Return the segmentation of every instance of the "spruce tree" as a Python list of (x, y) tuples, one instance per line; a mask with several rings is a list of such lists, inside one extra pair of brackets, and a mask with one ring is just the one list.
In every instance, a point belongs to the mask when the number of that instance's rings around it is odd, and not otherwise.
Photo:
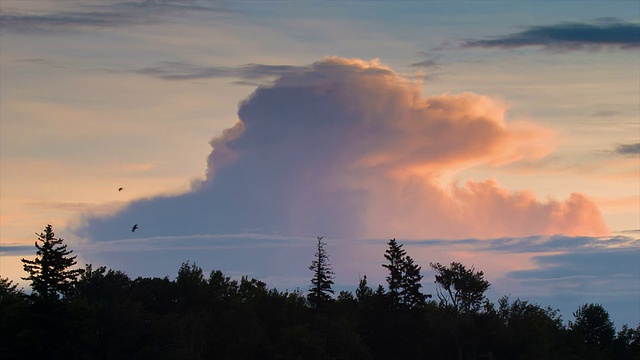
[(385, 252), (384, 256), (389, 263), (381, 265), (389, 271), (389, 274), (386, 278), (389, 289), (388, 295), (393, 305), (400, 303), (400, 294), (402, 286), (403, 270), (403, 260), (407, 252), (402, 248), (404, 244), (397, 244), (395, 237), (388, 242), (389, 247)]
[(332, 288), (334, 274), (329, 263), (329, 257), (324, 247), (326, 244), (322, 242), (323, 237), (317, 237), (317, 250), (315, 254), (315, 258), (309, 267), (310, 270), (314, 272), (309, 293), (307, 296), (308, 301), (313, 308), (318, 308), (332, 299), (332, 294), (334, 294), (334, 290)]
[(392, 306), (396, 307), (405, 306), (403, 307), (413, 308), (424, 304), (425, 299), (431, 295), (425, 295), (420, 292), (422, 276), (420, 273), (421, 269), (407, 253), (403, 248), (403, 244), (398, 244), (395, 237), (388, 242), (389, 247), (386, 251), (384, 256), (389, 263), (381, 265), (389, 270), (389, 274), (386, 279), (389, 287), (388, 295), (391, 302)]
[(362, 303), (363, 302), (367, 301), (373, 297), (374, 293), (373, 289), (368, 286), (367, 277), (368, 276), (364, 275), (363, 279), (360, 279), (358, 287), (355, 292), (357, 301)]
[(67, 245), (62, 244), (63, 238), (56, 238), (51, 225), (47, 225), (42, 233), (38, 234), (38, 240), (34, 243), (37, 250), (37, 257), (33, 260), (21, 259), (25, 271), (30, 275), (21, 279), (31, 281), (31, 286), (35, 295), (46, 300), (57, 300), (62, 296), (67, 295), (72, 290), (77, 278), (84, 271), (81, 269), (70, 269), (77, 264), (75, 256), (69, 256), (73, 250), (67, 250)]
[(421, 281), (423, 277), (420, 272), (422, 268), (413, 262), (415, 261), (408, 255), (404, 258), (402, 266), (403, 271), (401, 291), (400, 295), (404, 304), (410, 308), (412, 308), (423, 305), (425, 302), (425, 298), (429, 298), (432, 296), (430, 295), (421, 294), (420, 289), (422, 286)]

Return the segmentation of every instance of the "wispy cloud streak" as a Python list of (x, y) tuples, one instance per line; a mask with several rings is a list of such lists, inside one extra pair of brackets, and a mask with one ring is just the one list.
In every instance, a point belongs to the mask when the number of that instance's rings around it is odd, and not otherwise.
[(633, 144), (622, 144), (618, 145), (614, 151), (616, 154), (623, 155), (639, 155), (640, 153), (640, 143), (635, 143)]
[[(0, 31), (24, 33), (35, 33), (40, 34), (49, 32), (70, 31), (93, 29), (106, 29), (137, 25), (144, 25), (158, 23), (178, 15), (202, 13), (227, 13), (232, 11), (213, 3), (200, 3), (195, 1), (173, 0), (165, 0), (147, 1), (100, 1), (75, 7), (73, 10), (64, 10), (41, 13), (30, 13), (4, 10), (0, 12)], [(61, 2), (55, 5), (64, 5), (68, 5)]]
[(247, 64), (236, 67), (198, 66), (184, 62), (165, 62), (155, 66), (147, 67), (136, 70), (133, 72), (154, 77), (161, 79), (173, 81), (218, 78), (235, 78), (247, 80), (253, 80), (267, 78), (272, 78), (287, 73), (302, 71), (309, 68), (299, 66), (285, 65)]
[(640, 247), (640, 239), (629, 236), (621, 235), (606, 237), (572, 236), (554, 235), (552, 236), (534, 236), (515, 238), (481, 239), (437, 240), (418, 240), (410, 242), (411, 246), (439, 247), (444, 245), (464, 249), (472, 249), (473, 251), (509, 253), (509, 254), (528, 253), (570, 252), (581, 251), (599, 251), (603, 249), (632, 249)]
[(617, 19), (605, 18), (589, 23), (563, 23), (554, 25), (538, 26), (532, 26), (523, 31), (492, 39), (482, 40), (469, 40), (463, 44), (467, 47), (503, 48), (514, 48), (534, 46), (539, 46), (550, 49), (563, 50), (600, 49), (606, 47), (613, 47), (621, 49), (636, 49), (640, 47), (640, 24), (621, 21)]

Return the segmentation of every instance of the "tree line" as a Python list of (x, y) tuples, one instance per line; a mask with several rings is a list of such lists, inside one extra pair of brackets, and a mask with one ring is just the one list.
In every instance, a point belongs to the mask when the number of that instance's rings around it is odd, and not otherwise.
[(506, 296), (493, 303), (484, 295), (490, 286), (483, 272), (456, 262), (449, 264), (431, 263), (437, 286), (436, 295), (421, 293), (421, 268), (395, 239), (391, 239), (385, 252), (386, 286), (370, 287), (365, 274), (353, 292), (333, 290), (334, 273), (322, 237), (318, 237), (315, 256), (309, 267), (312, 274), (309, 291), (280, 291), (257, 279), (245, 277), (235, 280), (216, 269), (207, 275), (196, 263), (183, 262), (175, 278), (140, 277), (132, 279), (125, 272), (90, 265), (78, 270), (76, 258), (49, 225), (38, 236), (35, 259), (22, 261), (32, 291), (28, 294), (7, 278), (0, 277), (0, 353), (2, 358), (95, 359), (469, 359), (640, 359), (640, 323), (635, 329), (624, 324), (618, 332), (601, 304), (583, 304), (574, 313), (574, 320), (565, 324), (556, 309)]

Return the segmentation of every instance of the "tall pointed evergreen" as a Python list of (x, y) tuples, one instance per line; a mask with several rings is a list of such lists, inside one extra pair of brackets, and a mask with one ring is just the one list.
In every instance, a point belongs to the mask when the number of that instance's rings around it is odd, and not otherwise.
[(384, 256), (389, 263), (381, 265), (389, 270), (389, 274), (386, 279), (389, 287), (388, 295), (392, 305), (396, 307), (402, 306), (412, 308), (422, 305), (430, 295), (425, 295), (420, 292), (422, 276), (420, 273), (421, 269), (407, 253), (403, 248), (403, 244), (398, 244), (395, 237), (388, 242), (389, 247), (386, 251)]
[(389, 263), (381, 265), (389, 271), (389, 274), (386, 278), (389, 289), (388, 295), (391, 300), (392, 304), (396, 304), (400, 303), (400, 296), (403, 280), (403, 260), (406, 255), (406, 251), (402, 248), (404, 244), (397, 244), (395, 237), (388, 242), (388, 248), (385, 252), (384, 256)]
[(421, 294), (420, 289), (422, 286), (421, 281), (423, 277), (420, 272), (421, 268), (419, 265), (415, 264), (413, 259), (407, 255), (403, 261), (403, 273), (401, 285), (401, 297), (404, 304), (410, 308), (413, 308), (421, 305), (425, 303), (425, 299), (431, 297), (431, 295)]
[(308, 301), (313, 308), (318, 308), (331, 300), (334, 293), (332, 286), (334, 284), (333, 279), (334, 274), (329, 263), (329, 257), (324, 247), (326, 244), (322, 242), (323, 237), (317, 237), (317, 250), (315, 254), (315, 258), (309, 267), (309, 269), (315, 273), (312, 279), (309, 293), (307, 296)]
[(55, 300), (59, 299), (61, 295), (66, 295), (72, 290), (77, 278), (83, 271), (82, 269), (70, 269), (77, 264), (75, 256), (69, 256), (73, 250), (67, 250), (67, 245), (62, 245), (63, 238), (56, 238), (51, 225), (47, 225), (42, 233), (38, 234), (38, 240), (34, 243), (37, 250), (37, 257), (33, 260), (21, 259), (25, 271), (30, 275), (21, 279), (31, 281), (31, 286), (35, 294), (42, 299), (51, 300)]
[(360, 279), (358, 287), (355, 292), (357, 301), (362, 303), (370, 299), (374, 294), (374, 292), (372, 288), (368, 286), (367, 276), (365, 274), (362, 279)]

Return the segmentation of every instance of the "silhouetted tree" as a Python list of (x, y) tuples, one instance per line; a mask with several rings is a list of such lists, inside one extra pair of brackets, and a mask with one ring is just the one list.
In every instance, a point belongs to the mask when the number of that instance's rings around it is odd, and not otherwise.
[(24, 322), (29, 310), (29, 305), (26, 295), (22, 290), (17, 288), (17, 284), (7, 278), (0, 277), (0, 347), (3, 355), (8, 359), (22, 357), (22, 348), (28, 339), (26, 332), (28, 324)]
[(14, 284), (13, 281), (7, 278), (0, 277), (0, 302), (3, 306), (2, 309), (9, 304), (17, 300), (22, 299), (25, 295), (22, 290), (17, 288), (17, 284)]
[(363, 303), (371, 299), (374, 294), (374, 292), (372, 288), (368, 286), (367, 280), (367, 276), (365, 274), (364, 276), (359, 282), (358, 287), (356, 290), (355, 295), (358, 302)]
[(125, 358), (135, 352), (145, 340), (145, 331), (144, 312), (141, 304), (132, 298), (132, 281), (126, 273), (101, 266), (95, 269), (91, 264), (87, 264), (83, 273), (78, 280), (71, 301), (75, 309), (82, 308), (83, 304), (89, 309), (87, 319), (88, 326), (77, 336), (92, 337), (93, 347), (87, 344), (77, 347), (85, 351), (86, 356), (78, 356), (78, 358), (101, 358), (106, 359)]
[(614, 347), (612, 357), (618, 360), (623, 360), (640, 359), (640, 324), (634, 329), (625, 324), (624, 324), (619, 332), (618, 332), (614, 341)]
[(462, 360), (465, 355), (465, 349), (469, 347), (476, 347), (475, 340), (482, 333), (474, 324), (478, 317), (483, 304), (489, 305), (484, 294), (490, 285), (488, 281), (484, 280), (484, 273), (480, 271), (476, 272), (474, 267), (468, 269), (459, 262), (452, 262), (449, 268), (439, 263), (431, 264), (432, 269), (436, 271), (435, 282), (440, 287), (436, 290), (441, 306), (445, 311), (445, 315), (449, 318), (447, 322), (455, 342), (458, 359)]
[(389, 246), (384, 255), (388, 262), (387, 264), (381, 264), (390, 272), (386, 278), (389, 289), (388, 294), (391, 304), (394, 308), (401, 306), (412, 308), (423, 305), (426, 297), (430, 297), (430, 295), (425, 295), (420, 292), (422, 276), (420, 273), (421, 269), (407, 253), (403, 248), (403, 244), (398, 244), (395, 238), (389, 240), (388, 244)]
[(312, 262), (309, 268), (314, 274), (312, 279), (309, 293), (307, 297), (310, 304), (313, 308), (317, 308), (331, 300), (334, 293), (332, 286), (334, 284), (333, 279), (334, 274), (329, 263), (329, 257), (324, 247), (326, 244), (322, 242), (323, 237), (317, 237), (317, 250), (315, 254), (315, 258)]
[(573, 314), (576, 320), (569, 325), (570, 329), (579, 333), (583, 341), (588, 344), (599, 345), (609, 345), (613, 340), (615, 336), (615, 328), (613, 323), (610, 319), (609, 313), (605, 310), (603, 306), (599, 304), (582, 304)]
[(395, 238), (389, 240), (387, 249), (384, 256), (388, 263), (381, 265), (390, 272), (386, 278), (388, 285), (388, 295), (393, 304), (400, 304), (400, 294), (403, 281), (403, 260), (406, 255), (406, 251), (402, 248), (404, 244), (398, 244)]
[(207, 292), (207, 282), (205, 279), (203, 271), (200, 267), (195, 264), (191, 264), (187, 261), (182, 264), (178, 272), (176, 283), (178, 291), (178, 301), (181, 307), (187, 309), (191, 308), (195, 305), (202, 306), (206, 300)]
[(408, 255), (404, 257), (402, 265), (403, 276), (402, 276), (400, 297), (403, 304), (408, 307), (412, 308), (424, 305), (425, 299), (431, 297), (431, 295), (421, 294), (420, 289), (422, 286), (421, 281), (423, 277), (421, 274), (421, 267), (414, 263), (414, 260)]
[[(206, 278), (201, 268), (188, 262), (183, 263), (176, 278), (139, 278), (132, 280), (123, 272), (88, 265), (73, 285), (46, 297), (47, 290), (28, 297), (9, 280), (0, 277), (0, 358), (93, 359), (280, 359), (485, 359), (544, 359), (631, 360), (640, 359), (640, 326), (634, 329), (625, 325), (616, 335), (608, 313), (598, 304), (583, 305), (575, 313), (575, 321), (564, 326), (557, 310), (520, 300), (510, 301), (508, 297), (502, 297), (496, 307), (483, 295), (489, 287), (483, 273), (454, 262), (449, 265), (431, 264), (436, 273), (439, 303), (431, 301), (417, 307), (411, 299), (412, 289), (418, 292), (421, 277), (419, 268), (393, 238), (387, 251), (389, 292), (381, 285), (372, 288), (364, 275), (354, 293), (342, 290), (334, 300), (332, 288), (332, 273), (322, 239), (318, 237), (318, 250), (310, 268), (315, 273), (309, 297), (298, 290), (291, 293), (268, 288), (266, 283), (246, 276), (233, 280), (217, 269)], [(60, 257), (69, 259), (69, 253), (59, 244), (48, 247), (43, 244), (48, 237), (55, 239), (50, 227), (42, 234), (41, 257), (58, 248)], [(24, 264), (33, 266), (34, 276), (41, 276), (43, 260)], [(398, 303), (391, 305), (391, 291)]]
[(484, 279), (484, 274), (481, 270), (476, 272), (474, 267), (468, 269), (460, 263), (456, 262), (452, 262), (449, 268), (439, 263), (431, 264), (432, 269), (436, 271), (435, 282), (439, 287), (436, 291), (441, 305), (451, 310), (456, 314), (469, 314), (478, 312), (485, 298), (484, 294), (490, 286), (489, 282)]
[(183, 358), (202, 358), (209, 343), (211, 336), (208, 332), (208, 319), (210, 318), (209, 295), (209, 288), (202, 269), (194, 263), (192, 264), (187, 261), (182, 263), (176, 279), (177, 301), (178, 307), (176, 317), (172, 320), (175, 333), (173, 336), (177, 343), (174, 350)]
[(500, 352), (497, 354), (499, 358), (520, 359), (551, 359), (561, 351), (564, 326), (558, 310), (548, 307), (544, 308), (538, 305), (518, 299), (510, 303), (508, 296), (504, 296), (499, 299), (499, 307), (497, 314), (503, 327), (502, 333), (495, 337), (499, 338)]
[[(74, 349), (78, 349), (79, 337), (71, 336), (84, 320), (88, 318), (80, 307), (75, 308), (66, 301), (72, 295), (78, 277), (84, 270), (71, 268), (76, 265), (75, 256), (70, 256), (71, 252), (63, 243), (63, 238), (56, 238), (51, 225), (47, 225), (42, 233), (38, 234), (38, 240), (34, 243), (37, 250), (35, 260), (21, 259), (24, 269), (29, 275), (21, 279), (30, 281), (32, 289), (30, 307), (26, 321), (29, 325), (28, 329), (29, 337), (39, 339), (39, 341), (28, 346), (24, 350), (24, 356), (28, 358), (35, 358), (44, 357), (51, 358), (76, 357)], [(65, 301), (60, 302), (61, 296)]]
[(569, 328), (579, 343), (587, 345), (587, 351), (584, 355), (594, 359), (607, 358), (611, 350), (616, 333), (614, 324), (610, 319), (609, 313), (599, 304), (583, 304), (573, 313), (575, 321), (569, 323)]
[(75, 260), (77, 256), (69, 256), (73, 250), (67, 250), (67, 245), (62, 245), (63, 238), (56, 238), (51, 225), (47, 225), (42, 233), (38, 234), (38, 240), (35, 244), (37, 251), (37, 257), (33, 260), (21, 259), (25, 271), (29, 273), (29, 277), (24, 277), (21, 279), (31, 281), (31, 286), (35, 294), (44, 299), (51, 300), (55, 300), (59, 299), (60, 295), (66, 295), (71, 291), (77, 278), (84, 271), (81, 269), (72, 269), (70, 268), (78, 263)]

